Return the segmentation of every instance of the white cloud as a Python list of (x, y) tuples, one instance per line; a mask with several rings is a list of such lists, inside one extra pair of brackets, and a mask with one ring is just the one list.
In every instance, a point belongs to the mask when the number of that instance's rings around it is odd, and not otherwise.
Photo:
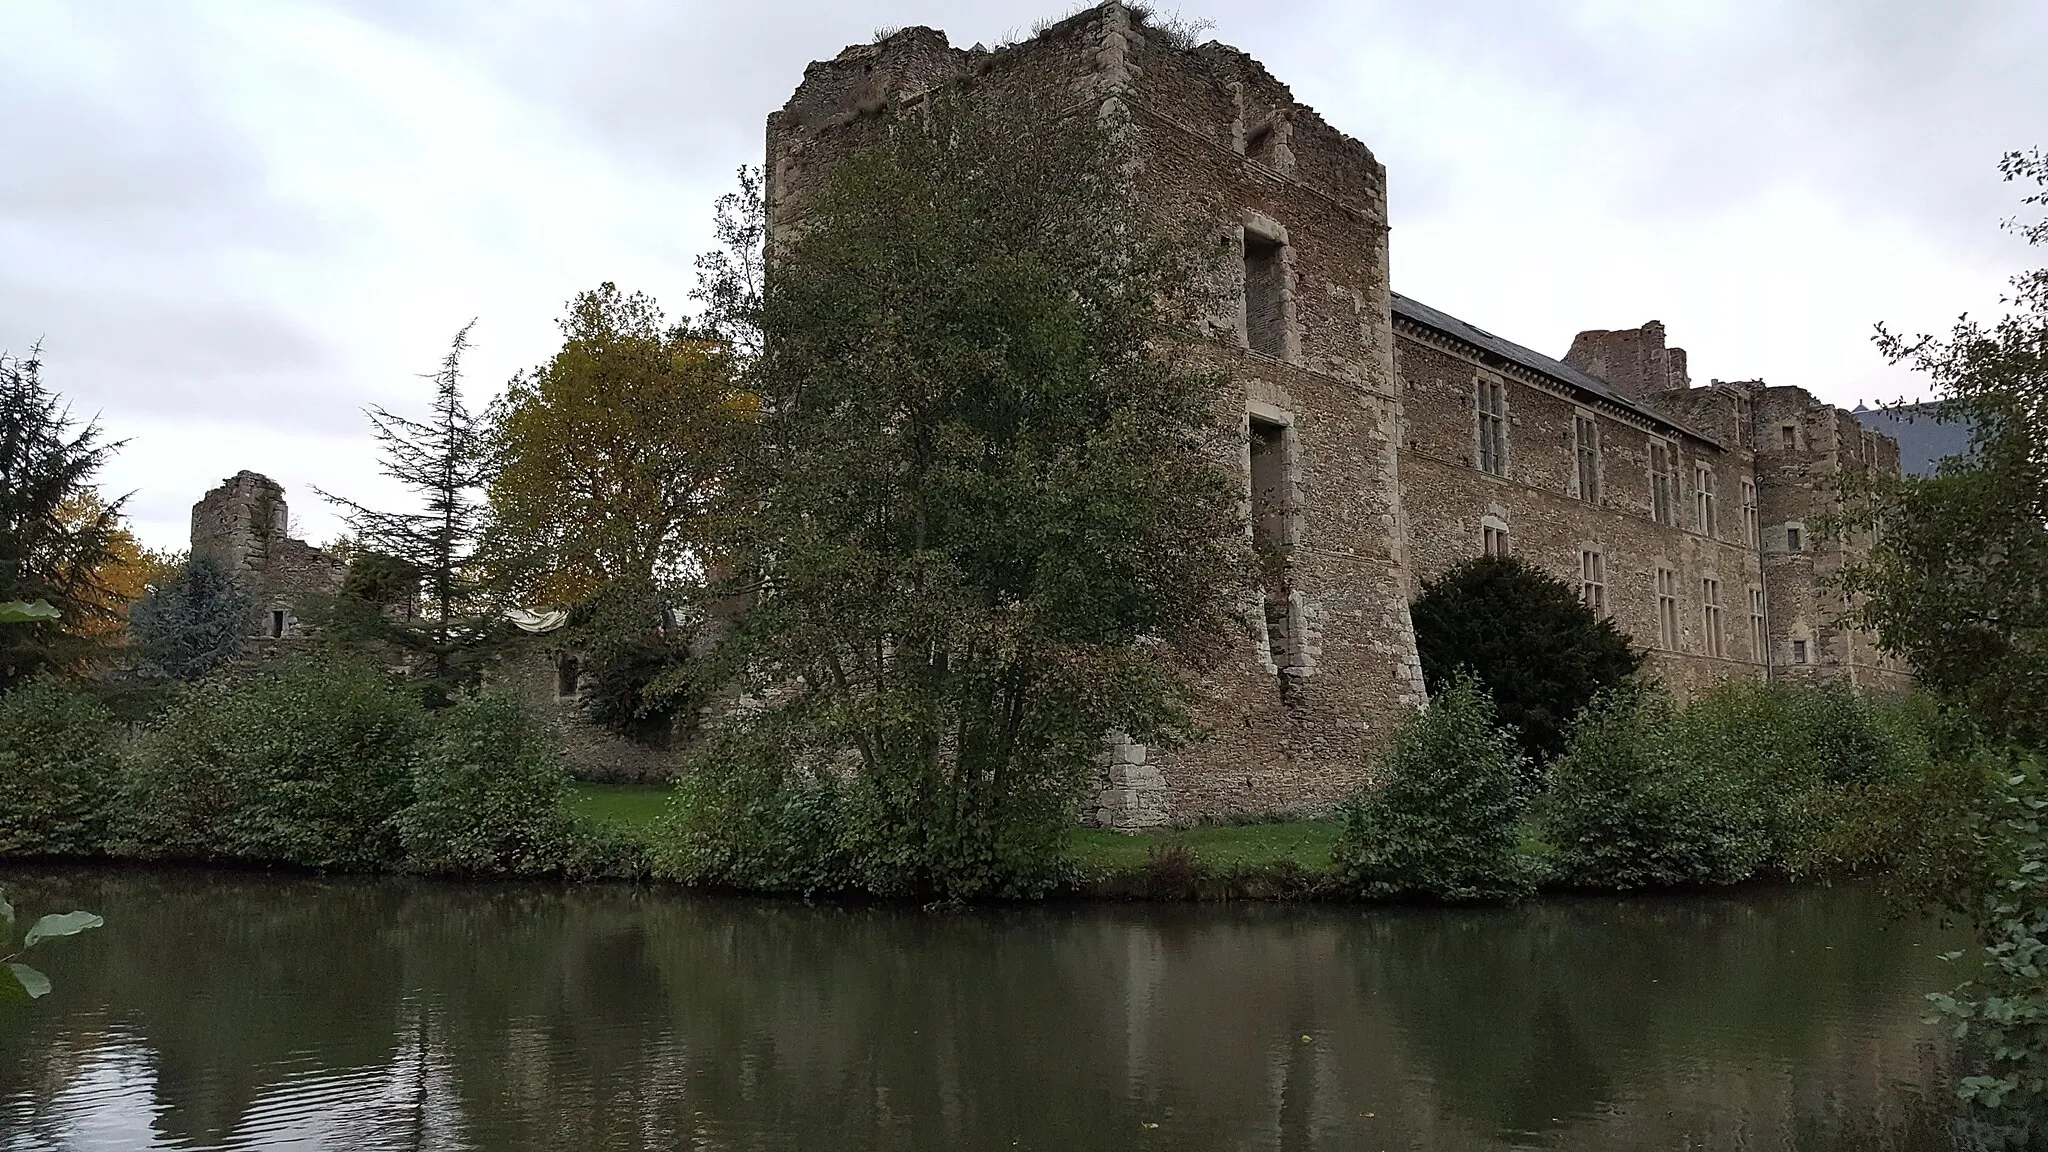
[[(607, 278), (684, 310), (714, 199), (761, 149), (762, 120), (800, 80), (804, 65), (888, 25), (944, 26), (955, 43), (993, 42), (1063, 8), (1056, 2), (749, 3), (219, 0), (180, 6), (13, 0), (0, 20), (0, 348), (46, 340), (47, 378), (130, 442), (107, 487), (137, 490), (137, 524), (152, 544), (181, 544), (190, 502), (237, 468), (259, 468), (286, 484), (306, 534), (323, 539), (337, 528), (309, 485), (382, 498), (361, 405), (414, 405), (455, 328), (479, 317), (468, 376), (479, 403), (509, 373), (547, 355), (563, 300)], [(1700, 378), (1761, 376), (1847, 403), (1915, 388), (1869, 349), (1872, 322), (1936, 328), (1965, 308), (1984, 312), (2028, 254), (1994, 228), (2016, 205), (1992, 169), (1999, 151), (2035, 144), (2048, 84), (2028, 53), (2048, 34), (2048, 8), (2022, 0), (1862, 0), (1407, 4), (1386, 0), (1272, 5), (1208, 0), (1184, 8), (1260, 59), (1331, 122), (1368, 143), (1391, 171), (1395, 287), (1553, 355), (1580, 329), (1663, 320)]]

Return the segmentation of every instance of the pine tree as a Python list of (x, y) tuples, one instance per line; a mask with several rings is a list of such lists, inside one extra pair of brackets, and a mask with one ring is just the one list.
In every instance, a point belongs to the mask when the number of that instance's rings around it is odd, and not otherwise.
[(474, 321), (459, 330), (439, 370), (423, 378), (433, 381), (435, 393), (429, 418), (418, 421), (376, 406), (367, 410), (382, 454), (380, 471), (419, 496), (419, 511), (383, 511), (324, 491), (320, 494), (339, 506), (360, 550), (384, 554), (418, 575), (419, 612), (397, 620), (390, 613), (375, 616), (379, 637), (416, 656), (415, 672), (438, 683), (468, 678), (499, 629), (490, 613), (489, 592), (477, 555), (487, 512), (481, 495), (491, 473), (488, 437), (460, 397), (461, 363)]
[(123, 442), (103, 442), (97, 420), (79, 425), (59, 397), (42, 383), (40, 357), (33, 349), (26, 359), (0, 355), (0, 601), (45, 601), (59, 613), (55, 620), (31, 620), (0, 632), (0, 690), (45, 670), (74, 668), (105, 653), (108, 625), (119, 625), (118, 601), (101, 576), (115, 562), (123, 500), (99, 502), (92, 480)]

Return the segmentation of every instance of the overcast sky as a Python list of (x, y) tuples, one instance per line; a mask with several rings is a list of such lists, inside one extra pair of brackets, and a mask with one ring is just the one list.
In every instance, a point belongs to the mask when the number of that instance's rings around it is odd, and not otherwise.
[[(416, 409), (453, 332), (476, 317), (468, 385), (479, 405), (514, 371), (548, 356), (565, 299), (608, 278), (685, 312), (713, 201), (761, 151), (764, 115), (785, 100), (807, 64), (888, 26), (931, 24), (962, 46), (996, 42), (1067, 10), (1060, 2), (487, 0), (163, 2), (0, 0), (0, 350), (44, 343), (45, 379), (127, 444), (104, 486), (125, 493), (146, 543), (183, 547), (191, 502), (234, 470), (252, 467), (285, 483), (301, 535), (325, 541), (340, 529), (310, 485), (381, 500), (362, 405)], [(1389, 169), (1394, 288), (1552, 356), (1579, 330), (1663, 321), (1700, 382), (1712, 377), (1802, 385), (1842, 405), (1919, 392), (1916, 378), (1882, 364), (1868, 342), (1874, 321), (1925, 331), (1964, 311), (1989, 312), (2028, 252), (1997, 225), (2020, 207), (1994, 168), (2001, 151), (2048, 143), (2048, 5), (2036, 0), (1771, 0), (1657, 4), (1641, 0), (1430, 2), (1188, 0), (1179, 11), (1260, 59), (1323, 117), (1368, 144)]]

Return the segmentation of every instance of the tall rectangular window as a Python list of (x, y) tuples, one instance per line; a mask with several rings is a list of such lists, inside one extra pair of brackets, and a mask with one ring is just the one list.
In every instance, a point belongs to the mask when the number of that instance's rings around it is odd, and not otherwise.
[(1780, 448), (1785, 451), (1793, 451), (1796, 447), (1796, 430), (1794, 425), (1786, 424), (1780, 427)]
[(1670, 568), (1658, 567), (1655, 572), (1659, 630), (1659, 647), (1675, 652), (1679, 647), (1680, 630), (1677, 573)]
[(1709, 656), (1719, 657), (1724, 655), (1721, 627), (1721, 607), (1719, 597), (1719, 580), (1712, 578), (1703, 578), (1701, 582), (1702, 604), (1703, 650)]
[(1751, 587), (1748, 592), (1749, 600), (1749, 622), (1752, 659), (1760, 664), (1764, 661), (1766, 648), (1764, 595), (1759, 587)]
[(1799, 552), (1803, 550), (1803, 539), (1802, 528), (1797, 525), (1788, 525), (1786, 530), (1787, 548), (1788, 552)]
[(1671, 450), (1666, 442), (1653, 439), (1650, 443), (1650, 466), (1652, 517), (1658, 524), (1675, 525), (1675, 497)]
[(1808, 642), (1803, 639), (1792, 640), (1792, 663), (1803, 665), (1808, 663)]
[(1585, 414), (1574, 414), (1574, 434), (1578, 496), (1582, 501), (1599, 504), (1599, 436), (1597, 422), (1593, 416)]
[(1482, 543), (1484, 554), (1488, 556), (1508, 556), (1510, 551), (1508, 530), (1503, 526), (1482, 524)]
[(1285, 244), (1247, 229), (1243, 240), (1244, 262), (1244, 297), (1247, 345), (1253, 351), (1278, 358), (1285, 357), (1285, 326), (1284, 304), (1286, 273), (1284, 256)]
[(1760, 549), (1761, 545), (1756, 485), (1753, 481), (1745, 479), (1740, 484), (1744, 530), (1744, 543), (1752, 549)]
[(1506, 399), (1504, 382), (1498, 379), (1480, 377), (1476, 383), (1477, 435), (1477, 461), (1481, 471), (1500, 476), (1507, 476), (1507, 423), (1505, 413)]
[(1606, 610), (1605, 597), (1604, 553), (1598, 548), (1581, 549), (1581, 598), (1583, 604), (1597, 615), (1604, 615)]
[(1696, 530), (1701, 534), (1711, 537), (1716, 534), (1715, 482), (1711, 468), (1703, 464), (1696, 464), (1695, 471)]
[(1250, 517), (1253, 547), (1260, 571), (1269, 654), (1274, 667), (1286, 670), (1292, 663), (1289, 556), (1292, 477), (1286, 451), (1288, 428), (1282, 424), (1251, 417), (1248, 421), (1250, 480)]

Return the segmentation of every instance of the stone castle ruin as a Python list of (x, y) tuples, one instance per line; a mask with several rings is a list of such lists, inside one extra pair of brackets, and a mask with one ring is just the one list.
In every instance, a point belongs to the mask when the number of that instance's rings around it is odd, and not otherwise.
[(331, 596), (339, 591), (347, 570), (346, 561), (289, 535), (289, 513), (282, 486), (266, 476), (244, 469), (205, 494), (192, 508), (190, 543), (192, 557), (210, 558), (236, 577), (257, 609), (252, 631), (260, 640), (285, 643), (303, 638), (303, 629), (296, 606), (307, 596)]
[(1088, 819), (1117, 828), (1282, 811), (1325, 811), (1364, 782), (1372, 756), (1424, 691), (1408, 609), (1422, 582), (1475, 554), (1515, 553), (1567, 581), (1651, 655), (1653, 670), (1680, 692), (1734, 678), (1780, 677), (1888, 687), (1905, 681), (1866, 635), (1836, 624), (1843, 602), (1823, 581), (1845, 557), (1817, 528), (1843, 469), (1898, 469), (1898, 445), (1796, 386), (1692, 381), (1685, 351), (1668, 344), (1662, 323), (1580, 333), (1560, 361), (1391, 291), (1386, 173), (1367, 146), (1329, 124), (1247, 54), (1216, 42), (1196, 46), (1113, 0), (1005, 47), (956, 49), (935, 29), (908, 28), (810, 65), (792, 98), (767, 121), (769, 232), (792, 226), (794, 205), (825, 166), (876, 138), (894, 115), (944, 88), (997, 104), (1064, 105), (1115, 127), (1139, 201), (1170, 220), (1207, 220), (1217, 244), (1220, 297), (1235, 304), (1209, 320), (1209, 354), (1227, 370), (1216, 415), (1239, 432), (1243, 500), (1267, 574), (1248, 594), (1240, 649), (1202, 682), (1207, 741), (1166, 755), (1112, 736)]
[[(1112, 733), (1083, 819), (1123, 830), (1198, 819), (1328, 810), (1366, 781), (1372, 759), (1424, 689), (1408, 607), (1424, 581), (1477, 554), (1514, 553), (1564, 579), (1651, 655), (1651, 669), (1681, 694), (1726, 679), (1783, 678), (1889, 688), (1907, 680), (1866, 635), (1836, 623), (1846, 603), (1825, 582), (1846, 557), (1821, 531), (1835, 477), (1848, 469), (1898, 470), (1898, 444), (1796, 386), (1692, 381), (1685, 350), (1669, 345), (1663, 324), (1581, 332), (1557, 360), (1391, 290), (1385, 170), (1366, 145), (1331, 126), (1247, 54), (1215, 42), (1192, 46), (1113, 0), (998, 50), (957, 49), (932, 28), (909, 28), (810, 65), (794, 95), (766, 123), (770, 243), (792, 223), (792, 206), (824, 167), (875, 139), (895, 113), (946, 87), (986, 101), (1055, 102), (1113, 121), (1139, 201), (1171, 219), (1207, 221), (1216, 245), (1219, 298), (1233, 303), (1207, 321), (1206, 355), (1225, 371), (1215, 416), (1236, 434), (1242, 498), (1265, 576), (1244, 594), (1246, 629), (1233, 653), (1199, 683), (1207, 740), (1167, 753)], [(240, 572), (266, 612), (261, 626), (275, 640), (293, 635), (295, 596), (339, 587), (342, 562), (288, 536), (281, 488), (244, 471), (194, 506), (193, 547)], [(573, 654), (556, 653), (516, 680), (536, 702), (574, 703), (579, 690)], [(571, 755), (585, 774), (639, 779), (664, 770), (651, 762), (626, 765), (623, 745), (577, 737)]]

